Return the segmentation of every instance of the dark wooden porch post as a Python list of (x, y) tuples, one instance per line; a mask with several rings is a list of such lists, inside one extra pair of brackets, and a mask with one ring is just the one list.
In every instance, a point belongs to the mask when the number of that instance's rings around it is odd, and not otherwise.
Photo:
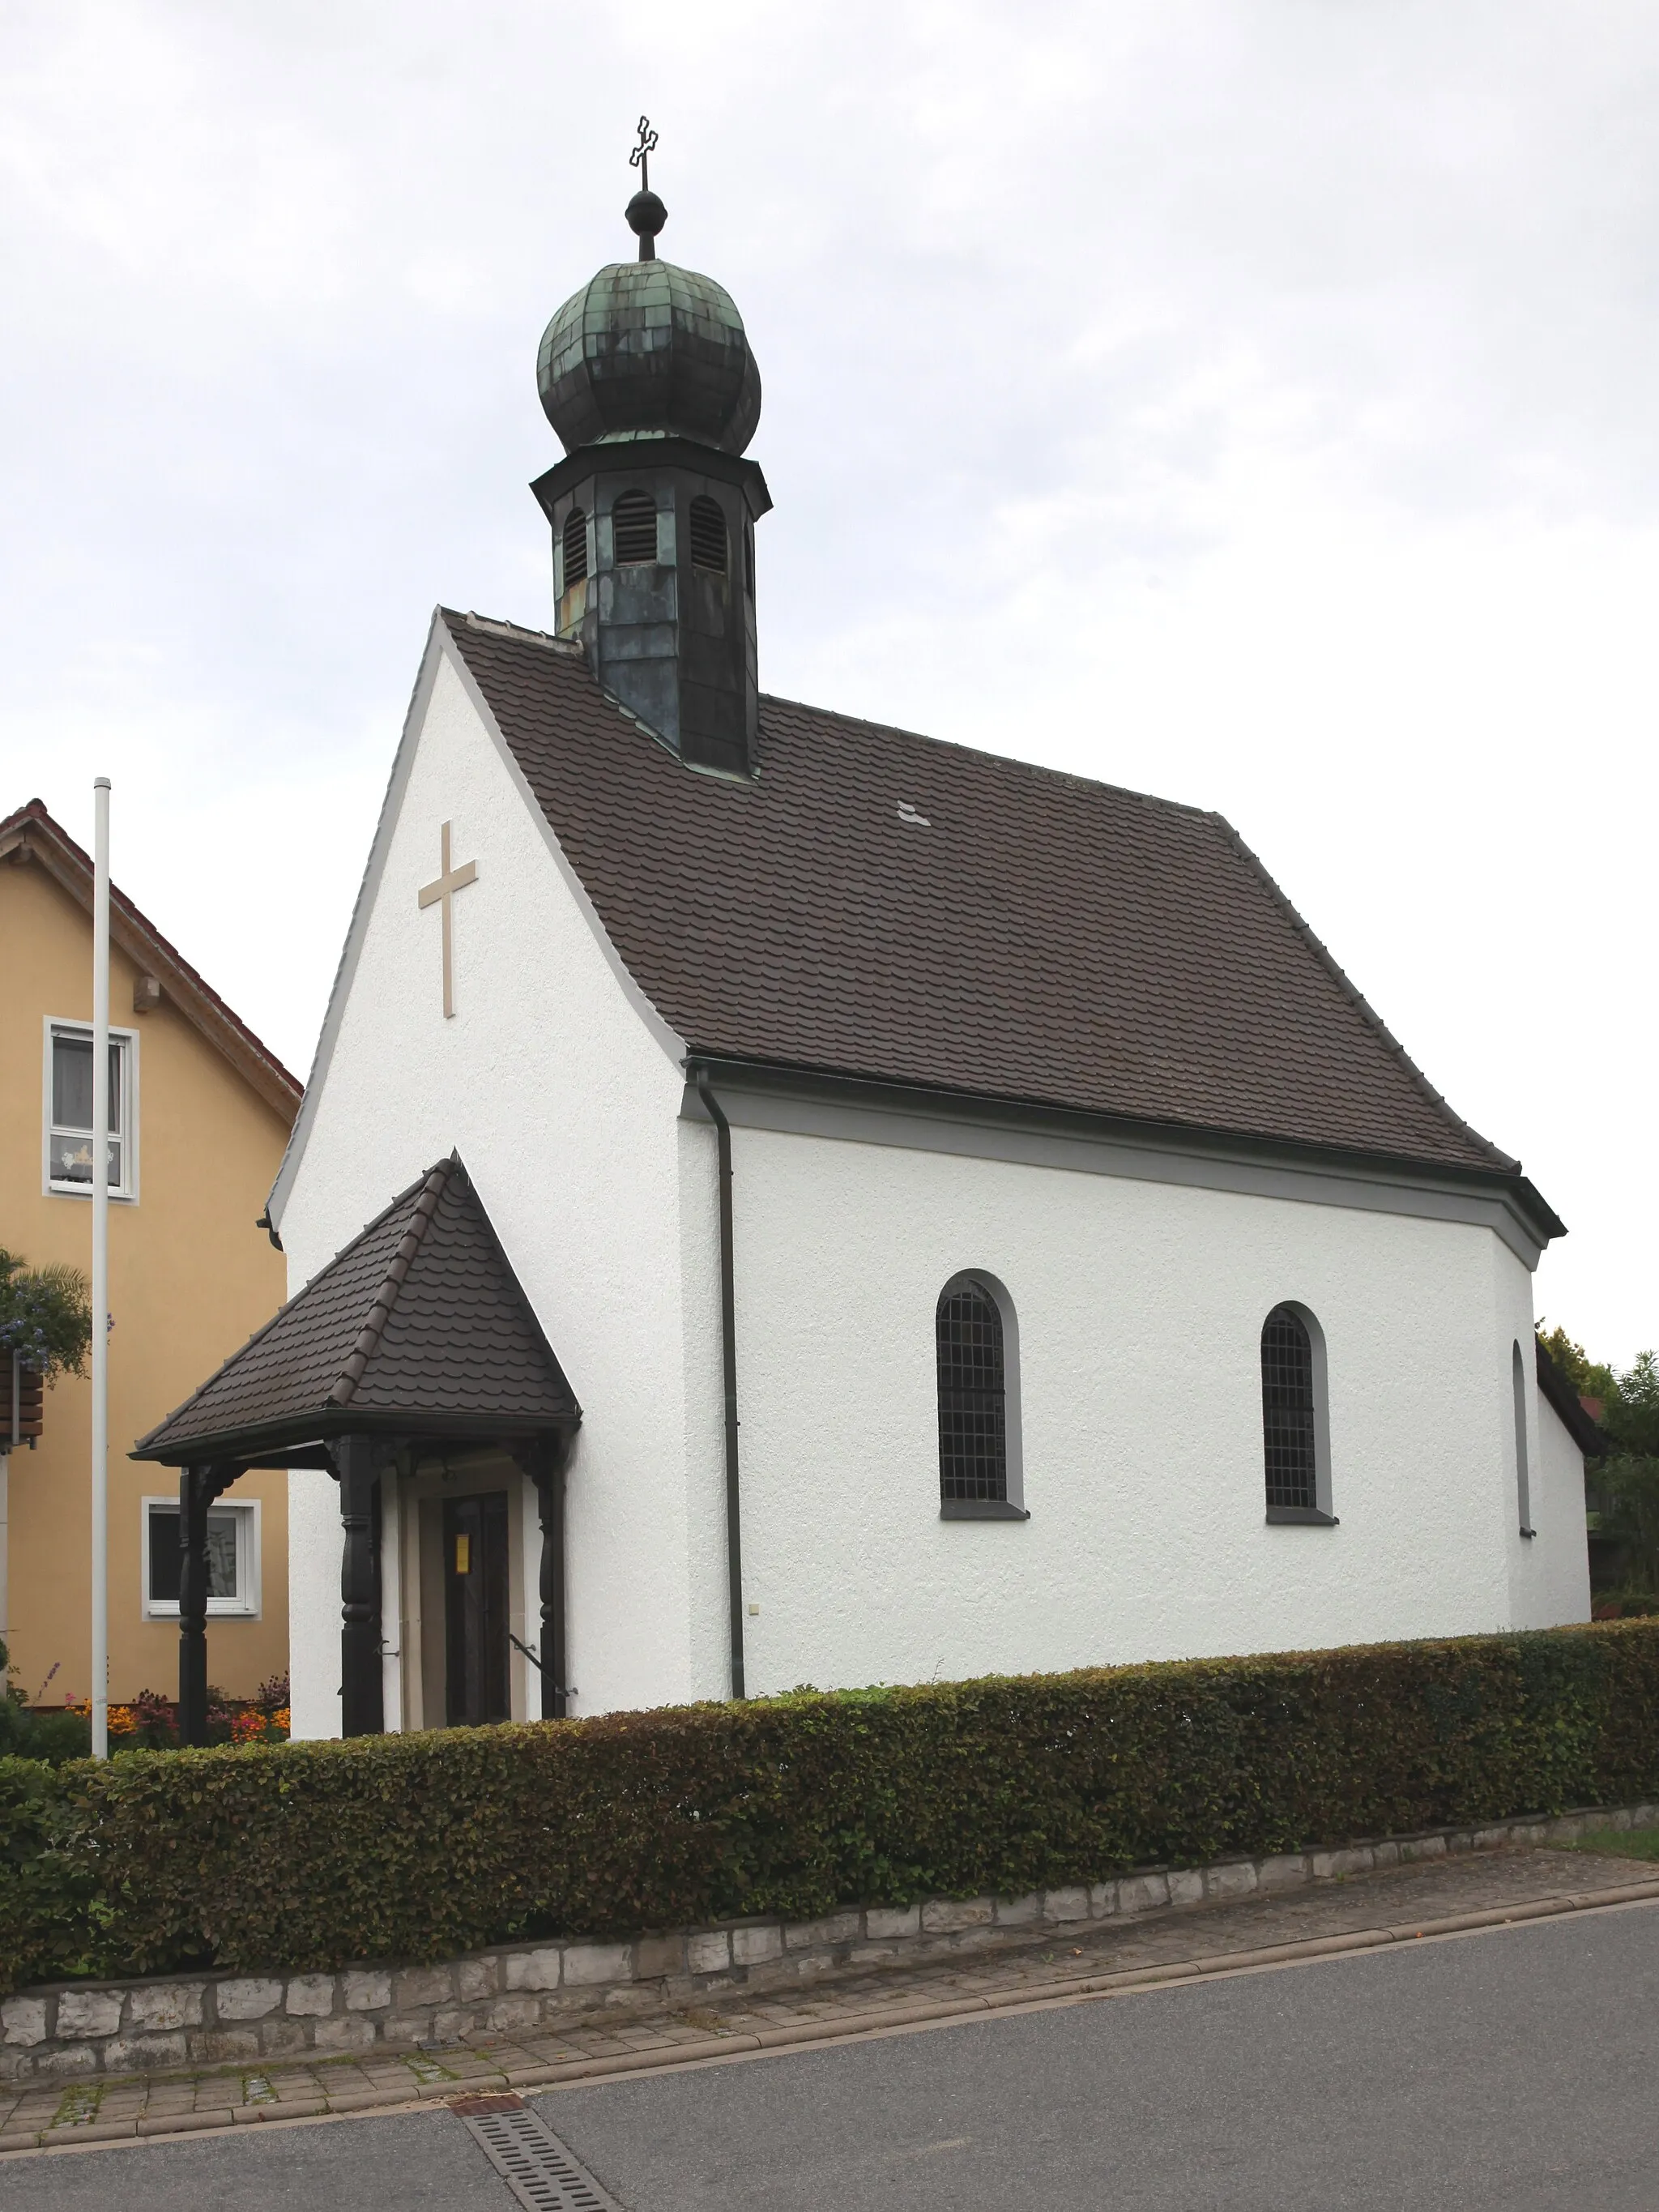
[(330, 1448), (339, 1477), (343, 1539), (342, 1572), (342, 1733), (347, 1737), (381, 1732), (384, 1721), (376, 1486), (380, 1458), (370, 1437), (348, 1436), (337, 1439)]
[(540, 1618), (539, 1638), (541, 1711), (543, 1718), (567, 1717), (565, 1564), (565, 1466), (568, 1452), (563, 1438), (553, 1437), (538, 1447), (529, 1469), (536, 1486), (542, 1541), (539, 1580)]
[(181, 1550), (179, 1585), (179, 1735), (183, 1746), (201, 1746), (206, 1743), (207, 1658), (205, 1633), (208, 1576), (206, 1525), (208, 1507), (224, 1486), (217, 1469), (207, 1464), (179, 1469), (179, 1540)]

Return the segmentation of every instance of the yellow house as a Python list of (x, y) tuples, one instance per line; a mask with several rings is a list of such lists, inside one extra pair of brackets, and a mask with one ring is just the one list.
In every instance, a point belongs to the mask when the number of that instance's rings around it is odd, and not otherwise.
[[(111, 918), (112, 1131), (110, 1237), (109, 1698), (125, 1703), (146, 1687), (173, 1698), (178, 1682), (178, 1502), (161, 1470), (131, 1462), (127, 1449), (271, 1316), (285, 1297), (285, 1263), (258, 1223), (300, 1101), (301, 1085), (130, 902), (113, 891)], [(0, 823), (0, 1244), (37, 1267), (57, 1261), (90, 1272), (91, 860), (35, 800)], [(0, 1627), (19, 1686), (48, 1705), (90, 1692), (90, 1386), (70, 1376), (48, 1389), (36, 1448), (11, 1448), (10, 1362), (0, 1432)], [(209, 1680), (242, 1697), (288, 1668), (286, 1479), (252, 1474), (215, 1508), (210, 1527)]]

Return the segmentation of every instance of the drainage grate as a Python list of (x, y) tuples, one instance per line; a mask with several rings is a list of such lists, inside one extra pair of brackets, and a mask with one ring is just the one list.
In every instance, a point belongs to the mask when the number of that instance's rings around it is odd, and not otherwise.
[(526, 2212), (623, 2212), (617, 2204), (551, 2130), (515, 2097), (499, 2095), (454, 2100), (451, 2107), (472, 2135)]

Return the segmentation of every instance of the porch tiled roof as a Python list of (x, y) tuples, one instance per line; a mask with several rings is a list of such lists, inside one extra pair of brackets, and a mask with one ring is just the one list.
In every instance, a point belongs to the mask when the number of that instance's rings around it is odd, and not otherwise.
[(358, 1426), (449, 1430), (466, 1423), (500, 1434), (574, 1426), (580, 1412), (458, 1156), (451, 1156), (408, 1187), (179, 1409), (137, 1443), (133, 1456), (179, 1464), (280, 1431), (295, 1442)]

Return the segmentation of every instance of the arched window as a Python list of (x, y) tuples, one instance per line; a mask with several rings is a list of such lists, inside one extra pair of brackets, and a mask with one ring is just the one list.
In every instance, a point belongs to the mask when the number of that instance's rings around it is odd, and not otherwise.
[(653, 499), (643, 491), (634, 489), (621, 494), (612, 509), (614, 558), (618, 564), (650, 563), (658, 560), (658, 513)]
[(1536, 1534), (1532, 1523), (1527, 1422), (1527, 1379), (1525, 1357), (1518, 1340), (1512, 1346), (1511, 1377), (1519, 1528), (1521, 1535), (1529, 1539)]
[(940, 1492), (942, 1506), (1006, 1507), (1008, 1499), (1008, 1431), (1007, 1374), (1003, 1317), (989, 1285), (972, 1276), (959, 1276), (946, 1285), (935, 1309)]
[(728, 564), (726, 522), (718, 502), (705, 494), (693, 497), (690, 507), (690, 536), (693, 565), (710, 572), (725, 575)]
[(567, 591), (586, 578), (588, 571), (587, 543), (587, 519), (584, 510), (578, 507), (573, 508), (565, 520), (562, 534), (563, 590)]
[(1304, 1310), (1287, 1304), (1274, 1307), (1263, 1325), (1260, 1346), (1267, 1517), (1330, 1524), (1328, 1419), (1324, 1391), (1324, 1346), (1316, 1322)]

